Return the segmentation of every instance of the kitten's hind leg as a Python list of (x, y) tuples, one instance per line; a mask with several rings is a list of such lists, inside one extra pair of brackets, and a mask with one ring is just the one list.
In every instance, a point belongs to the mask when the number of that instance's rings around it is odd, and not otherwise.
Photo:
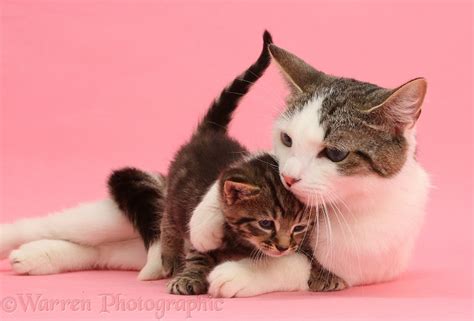
[(137, 234), (128, 220), (121, 212), (111, 198), (99, 201), (87, 203), (42, 217), (22, 219), (10, 224), (0, 224), (0, 259), (7, 257), (10, 251), (25, 243), (37, 240), (50, 239), (65, 240), (80, 244), (89, 245), (96, 245), (107, 242), (136, 238)]
[(54, 274), (65, 272), (96, 269), (139, 270), (145, 264), (146, 256), (146, 252), (143, 243), (140, 239), (132, 239), (130, 240), (108, 243), (97, 246), (87, 246), (61, 240), (39, 240), (23, 244), (19, 249), (12, 251), (9, 257), (12, 268), (17, 274), (39, 275)]
[(168, 292), (172, 294), (183, 295), (197, 295), (207, 293), (209, 284), (207, 280), (207, 277), (216, 264), (216, 260), (209, 253), (201, 253), (193, 249), (189, 251), (185, 259), (185, 266), (183, 270), (168, 283)]

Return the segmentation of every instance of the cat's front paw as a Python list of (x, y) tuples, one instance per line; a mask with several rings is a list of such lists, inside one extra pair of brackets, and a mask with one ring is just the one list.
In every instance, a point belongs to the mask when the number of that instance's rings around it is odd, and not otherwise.
[(184, 275), (179, 275), (172, 279), (168, 284), (168, 291), (170, 294), (183, 295), (196, 295), (203, 294), (207, 293), (208, 283), (206, 279), (199, 274), (182, 274)]
[(17, 249), (12, 251), (9, 256), (9, 260), (13, 271), (18, 274), (40, 275), (60, 273), (60, 272), (52, 263), (46, 249), (41, 241), (36, 241), (24, 244)]
[(189, 224), (190, 230), (190, 241), (195, 249), (201, 252), (207, 252), (218, 248), (222, 245), (222, 241), (224, 236), (224, 218), (222, 212), (218, 209), (201, 206), (198, 206), (194, 211)]
[(311, 273), (310, 279), (308, 281), (308, 286), (310, 291), (316, 292), (320, 292), (339, 291), (345, 289), (349, 287), (347, 283), (343, 279), (332, 273), (325, 271), (320, 271), (320, 273)]
[(219, 265), (212, 271), (208, 277), (209, 285), (208, 293), (213, 297), (231, 298), (232, 297), (246, 297), (253, 296), (264, 293), (258, 286), (258, 281), (249, 266), (238, 261), (229, 261)]

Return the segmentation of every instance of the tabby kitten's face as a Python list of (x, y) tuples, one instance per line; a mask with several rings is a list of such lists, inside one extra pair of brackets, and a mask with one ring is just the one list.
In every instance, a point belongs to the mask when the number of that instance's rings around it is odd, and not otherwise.
[(414, 127), (421, 111), (421, 106), (426, 90), (426, 81), (421, 78), (415, 79), (395, 89), (388, 89), (355, 80), (330, 76), (318, 71), (294, 55), (271, 44), (270, 51), (274, 60), (279, 66), (290, 87), (291, 91), (286, 110), (275, 123), (273, 139), (274, 151), (280, 165), (280, 174), (283, 184), (308, 205), (320, 204), (323, 200), (337, 203), (341, 198), (346, 200), (360, 192), (378, 186), (380, 181), (387, 182), (402, 169), (407, 159), (414, 157), (415, 146)]
[(254, 256), (258, 257), (258, 253), (276, 257), (294, 253), (306, 238), (310, 236), (314, 222), (315, 214), (310, 212), (292, 193), (285, 189), (280, 180), (277, 163), (271, 155), (264, 154), (236, 166), (226, 171), (221, 178), (221, 194), (223, 202), (223, 211), (227, 223), (237, 235), (257, 249)]

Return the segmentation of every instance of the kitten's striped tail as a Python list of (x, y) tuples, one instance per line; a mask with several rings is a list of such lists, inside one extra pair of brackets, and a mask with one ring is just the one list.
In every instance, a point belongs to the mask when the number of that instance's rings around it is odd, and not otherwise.
[(165, 177), (159, 174), (153, 175), (135, 168), (123, 168), (112, 173), (108, 181), (109, 192), (112, 198), (140, 234), (147, 248), (156, 240), (158, 240), (160, 235), (160, 224), (163, 213), (166, 185), (166, 181)]
[(232, 114), (237, 107), (239, 102), (252, 86), (263, 74), (269, 65), (271, 60), (270, 54), (267, 46), (272, 43), (272, 38), (269, 32), (265, 31), (263, 35), (263, 48), (258, 60), (243, 73), (233, 80), (234, 81), (222, 91), (219, 97), (215, 99), (199, 126), (198, 131), (208, 130), (209, 129), (217, 131), (226, 131), (227, 127), (231, 120)]

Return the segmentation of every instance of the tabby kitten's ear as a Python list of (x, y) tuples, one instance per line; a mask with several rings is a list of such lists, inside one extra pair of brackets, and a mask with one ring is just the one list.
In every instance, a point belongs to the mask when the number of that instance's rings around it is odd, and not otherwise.
[(309, 92), (331, 78), (322, 72), (318, 71), (301, 59), (289, 52), (272, 44), (270, 44), (268, 48), (272, 57), (279, 67), (279, 68), (287, 82), (293, 94), (304, 92)]
[(389, 96), (382, 103), (367, 110), (369, 112), (381, 113), (383, 117), (393, 124), (394, 124), (397, 129), (403, 132), (406, 129), (412, 128), (415, 124), (421, 113), (421, 109), (427, 88), (427, 81), (423, 78), (416, 78), (406, 83), (395, 89), (390, 91)]
[(254, 198), (260, 193), (260, 188), (256, 186), (247, 183), (239, 182), (231, 180), (226, 180), (224, 183), (223, 193), (224, 195), (224, 199), (227, 205), (232, 205), (236, 203)]

